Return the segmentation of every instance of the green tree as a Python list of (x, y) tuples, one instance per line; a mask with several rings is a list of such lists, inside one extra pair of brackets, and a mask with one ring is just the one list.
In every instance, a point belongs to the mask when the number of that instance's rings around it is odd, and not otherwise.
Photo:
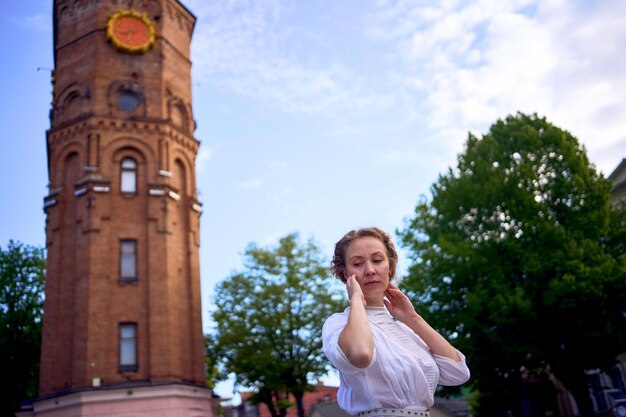
[(21, 400), (37, 397), (40, 355), (41, 321), (43, 310), (45, 263), (44, 250), (11, 241), (5, 249), (0, 247), (0, 366), (3, 376), (0, 383), (0, 415), (11, 415), (20, 408)]
[(219, 365), (221, 375), (235, 374), (235, 384), (254, 389), (253, 402), (266, 404), (273, 416), (284, 416), (290, 404), (287, 396), (290, 392), (295, 398), (299, 416), (304, 417), (302, 396), (310, 388), (309, 381), (320, 377), (328, 371), (327, 362), (321, 349), (321, 331), (324, 320), (331, 314), (339, 310), (343, 304), (339, 288), (330, 277), (328, 263), (320, 254), (318, 247), (311, 241), (301, 245), (297, 234), (290, 234), (280, 240), (277, 246), (272, 248), (261, 248), (251, 243), (244, 253), (244, 271), (235, 273), (216, 286), (215, 309), (212, 315), (216, 328), (207, 338), (207, 352), (215, 357), (209, 360), (209, 368)]
[(450, 338), (467, 354), (473, 374), (473, 384), (479, 393), (477, 410), (480, 415), (498, 415), (519, 405), (520, 372), (524, 369), (550, 369), (572, 392), (584, 416), (593, 415), (583, 371), (612, 364), (624, 345), (625, 328), (623, 295), (626, 291), (623, 250), (624, 222), (623, 212), (611, 212), (608, 202), (610, 183), (594, 169), (576, 138), (539, 117), (519, 113), (496, 122), (481, 139), (470, 134), (456, 169), (451, 169), (432, 186), (430, 200), (423, 197), (399, 234), (403, 245), (408, 249), (411, 263), (404, 285), (428, 320)]

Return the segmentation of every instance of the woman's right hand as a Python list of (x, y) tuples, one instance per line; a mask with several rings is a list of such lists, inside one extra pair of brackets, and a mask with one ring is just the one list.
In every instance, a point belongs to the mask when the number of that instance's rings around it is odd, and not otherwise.
[(374, 346), (373, 337), (365, 309), (366, 303), (364, 294), (354, 274), (346, 279), (346, 288), (350, 302), (350, 310), (347, 323), (339, 337), (339, 346), (350, 363), (359, 368), (364, 368), (370, 365), (373, 358)]
[(349, 299), (352, 304), (353, 297), (357, 297), (356, 300), (362, 301), (363, 306), (366, 306), (367, 304), (363, 293), (361, 287), (356, 279), (356, 276), (353, 274), (347, 278), (346, 283), (346, 287)]

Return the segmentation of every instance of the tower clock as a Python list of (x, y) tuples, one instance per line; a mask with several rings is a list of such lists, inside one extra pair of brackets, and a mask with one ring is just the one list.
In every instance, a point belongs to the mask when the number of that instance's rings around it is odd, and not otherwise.
[(156, 34), (155, 23), (148, 17), (146, 13), (141, 14), (133, 10), (124, 10), (111, 15), (107, 22), (106, 31), (107, 39), (117, 48), (121, 51), (132, 53), (145, 53), (154, 45), (156, 38)]

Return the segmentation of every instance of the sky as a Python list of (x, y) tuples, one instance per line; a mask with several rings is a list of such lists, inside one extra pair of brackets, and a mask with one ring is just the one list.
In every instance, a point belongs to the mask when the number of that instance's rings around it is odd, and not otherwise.
[[(351, 229), (375, 225), (395, 235), (440, 174), (455, 166), (469, 132), (481, 136), (494, 122), (516, 112), (535, 113), (577, 137), (587, 150), (590, 161), (607, 177), (626, 155), (626, 3), (622, 0), (437, 0), (182, 0), (197, 19), (191, 46), (194, 117), (198, 126), (194, 136), (202, 143), (197, 158), (197, 184), (202, 205), (200, 254), (204, 329), (208, 330), (215, 285), (242, 267), (242, 254), (249, 243), (274, 246), (279, 238), (297, 231), (303, 241), (313, 238), (328, 259), (336, 241)], [(43, 199), (48, 193), (46, 139), (51, 98), (50, 71), (53, 67), (52, 0), (0, 1), (0, 95), (0, 246), (5, 248), (10, 239), (41, 247), (45, 242)], [(400, 272), (408, 267), (405, 252), (400, 248)], [(227, 387), (219, 395), (230, 396)]]

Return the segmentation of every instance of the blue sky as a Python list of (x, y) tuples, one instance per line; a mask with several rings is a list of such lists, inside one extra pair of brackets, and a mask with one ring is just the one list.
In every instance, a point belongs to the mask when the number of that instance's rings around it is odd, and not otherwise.
[[(375, 225), (394, 233), (411, 214), (417, 201), (449, 166), (454, 166), (468, 133), (483, 134), (494, 121), (517, 111), (536, 112), (577, 137), (586, 147), (591, 161), (607, 176), (626, 155), (626, 3), (622, 0), (475, 0), (328, 0), (306, 1), (268, 0), (185, 0), (184, 4), (198, 17), (192, 43), (194, 116), (199, 126), (195, 135), (201, 142), (197, 163), (197, 182), (203, 207), (201, 222), (201, 269), (205, 328), (209, 326), (208, 313), (215, 284), (241, 266), (241, 254), (250, 241), (264, 246), (291, 232), (300, 232), (303, 239), (314, 238), (328, 257), (335, 241), (352, 228)], [(0, 246), (12, 239), (43, 247), (45, 239), (42, 200), (47, 193), (47, 167), (45, 137), (51, 100), (52, 32), (50, 0), (0, 1), (1, 102), (0, 107), (0, 194)], [(401, 257), (400, 269), (408, 267)]]

